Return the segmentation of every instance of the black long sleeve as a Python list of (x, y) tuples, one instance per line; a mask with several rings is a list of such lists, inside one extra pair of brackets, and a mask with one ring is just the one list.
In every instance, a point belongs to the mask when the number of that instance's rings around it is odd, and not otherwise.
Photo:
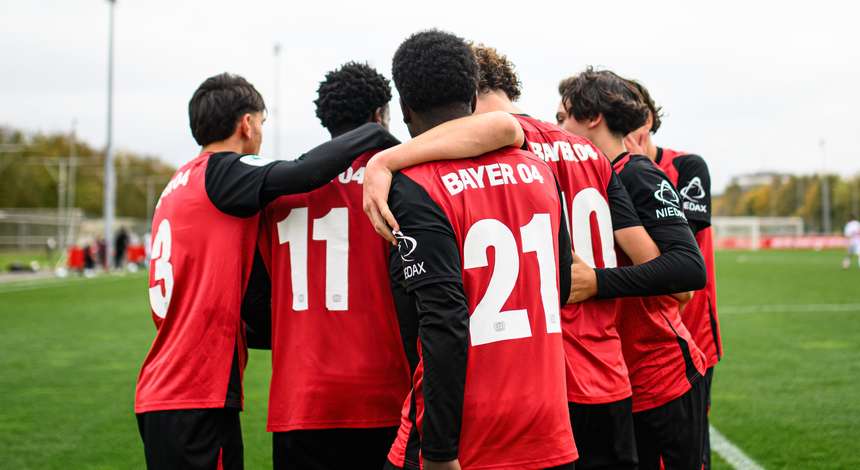
[(469, 338), (469, 311), (462, 284), (457, 282), (439, 282), (428, 284), (414, 291), (419, 323), (419, 334), (424, 365), (423, 384), (422, 388), (426, 409), (423, 425), (422, 456), (433, 461), (449, 461), (457, 458), (459, 450), (460, 432), (465, 391)]
[(660, 295), (701, 289), (706, 283), (706, 274), (704, 261), (682, 210), (680, 197), (666, 175), (646, 157), (633, 154), (621, 170), (616, 169), (619, 178), (629, 195), (639, 219), (661, 252), (659, 257), (640, 265), (614, 268), (596, 269), (598, 298)]
[(696, 290), (703, 288), (706, 282), (705, 264), (697, 244), (688, 227), (678, 224), (671, 225), (658, 225), (646, 229), (662, 253), (659, 257), (640, 265), (606, 269), (596, 269), (598, 290), (597, 298), (609, 298), (629, 296), (642, 296), (659, 295)]
[(424, 413), (421, 434), (421, 450), (423, 457), (433, 461), (447, 461), (457, 458), (461, 431), (469, 344), (469, 310), (462, 283), (462, 265), (456, 237), (448, 219), (423, 188), (402, 174), (396, 174), (393, 179), (389, 201), (393, 213), (400, 223), (401, 232), (397, 234), (399, 245), (391, 251), (390, 272), (401, 329), (410, 363), (417, 363), (416, 343), (420, 341), (423, 376), (421, 387), (424, 401)]
[(283, 195), (308, 192), (326, 184), (347, 168), (359, 156), (369, 151), (383, 149), (395, 145), (399, 142), (379, 124), (368, 123), (314, 148), (294, 161), (277, 161), (253, 155), (243, 155), (231, 152), (214, 153), (208, 160), (205, 176), (205, 188), (211, 202), (222, 212), (237, 217), (250, 217), (256, 215), (270, 202)]
[(677, 156), (672, 162), (678, 173), (678, 182), (677, 186), (682, 202), (682, 208), (691, 228), (694, 233), (711, 226), (711, 181), (708, 166), (702, 157), (693, 154)]
[(380, 125), (376, 123), (367, 123), (358, 128), (343, 134), (309, 151), (294, 161), (279, 161), (271, 168), (266, 177), (260, 195), (260, 199), (263, 206), (280, 196), (311, 191), (329, 182), (348, 167), (357, 157), (370, 150), (383, 149), (399, 144), (398, 140)]

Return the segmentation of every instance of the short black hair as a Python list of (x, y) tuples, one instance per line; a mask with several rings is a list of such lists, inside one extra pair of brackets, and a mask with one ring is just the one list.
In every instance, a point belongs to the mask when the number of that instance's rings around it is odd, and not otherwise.
[(240, 118), (246, 113), (263, 112), (266, 108), (263, 98), (256, 88), (241, 76), (228, 73), (222, 73), (206, 79), (195, 91), (189, 103), (189, 122), (193, 137), (199, 145), (203, 146), (226, 139), (232, 135)]
[(318, 97), (314, 102), (316, 106), (316, 115), (324, 127), (330, 130), (357, 127), (367, 122), (377, 109), (386, 105), (391, 99), (390, 81), (366, 63), (348, 62), (337, 69), (327, 73), (324, 80), (319, 84)]
[(486, 92), (494, 90), (502, 90), (511, 101), (515, 101), (521, 96), (521, 83), (515, 70), (515, 66), (505, 55), (501, 54), (494, 48), (480, 44), (472, 46), (475, 55), (479, 66), (479, 82), (478, 87), (481, 92)]
[(559, 88), (563, 104), (569, 114), (579, 121), (586, 119), (592, 119), (602, 114), (610, 131), (614, 134), (624, 136), (644, 125), (647, 120), (648, 110), (637, 90), (627, 80), (608, 70), (595, 71), (592, 67), (588, 67), (584, 72), (562, 81)]
[(474, 54), (465, 40), (453, 34), (434, 29), (419, 32), (412, 35), (401, 44), (394, 55), (392, 69), (393, 79), (402, 99), (408, 107), (417, 112), (426, 111), (437, 107), (455, 103), (464, 103), (471, 104), (476, 94), (478, 79), (478, 67)]
[(652, 117), (652, 124), (649, 130), (651, 134), (655, 134), (661, 126), (663, 114), (661, 106), (657, 106), (655, 102), (652, 98), (646, 87), (636, 80), (628, 79), (628, 81), (638, 92), (643, 103), (647, 106)]

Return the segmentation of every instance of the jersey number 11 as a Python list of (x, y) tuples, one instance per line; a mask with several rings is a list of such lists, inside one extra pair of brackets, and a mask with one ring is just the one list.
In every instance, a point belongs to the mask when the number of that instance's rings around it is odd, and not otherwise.
[[(313, 220), (311, 238), (316, 241), (324, 241), (326, 245), (325, 278), (325, 308), (334, 311), (348, 311), (348, 210), (344, 207), (332, 208), (325, 216)], [(308, 310), (309, 303), (308, 294), (308, 229), (309, 219), (308, 208), (294, 208), (287, 217), (277, 223), (278, 240), (280, 244), (289, 244), (292, 289), (293, 295), (292, 309), (296, 311)]]

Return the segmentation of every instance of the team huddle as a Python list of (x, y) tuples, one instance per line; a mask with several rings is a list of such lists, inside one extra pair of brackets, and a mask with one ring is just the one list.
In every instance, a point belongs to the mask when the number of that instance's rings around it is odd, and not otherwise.
[(240, 415), (248, 348), (272, 349), (267, 431), (273, 433), (272, 458), (275, 469), (710, 469), (708, 418), (713, 369), (722, 354), (716, 307), (708, 167), (700, 156), (658, 147), (650, 140), (661, 124), (661, 111), (642, 84), (608, 71), (589, 68), (560, 82), (557, 125), (536, 120), (516, 105), (522, 88), (512, 63), (496, 50), (435, 29), (410, 35), (393, 54), (392, 75), (411, 140), (401, 143), (388, 132), (390, 82), (367, 64), (350, 62), (327, 74), (318, 89), (317, 116), (333, 138), (291, 162), (258, 158), (266, 107), (260, 93), (242, 77), (225, 73), (206, 79), (189, 102), (190, 128), (202, 152), (179, 169), (160, 197), (153, 218), (149, 297), (157, 333), (138, 378), (135, 407), (148, 469), (244, 469)]

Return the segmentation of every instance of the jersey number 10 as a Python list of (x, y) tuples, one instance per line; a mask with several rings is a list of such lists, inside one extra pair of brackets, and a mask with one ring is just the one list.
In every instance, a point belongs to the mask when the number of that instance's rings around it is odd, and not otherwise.
[[(313, 219), (312, 240), (326, 242), (325, 280), (325, 308), (334, 311), (348, 311), (348, 210), (344, 207), (332, 208), (324, 217)], [(309, 305), (308, 292), (308, 231), (309, 219), (308, 208), (294, 208), (287, 217), (277, 223), (278, 240), (280, 244), (289, 244), (289, 249), (293, 298), (292, 307), (295, 311), (307, 311)]]

